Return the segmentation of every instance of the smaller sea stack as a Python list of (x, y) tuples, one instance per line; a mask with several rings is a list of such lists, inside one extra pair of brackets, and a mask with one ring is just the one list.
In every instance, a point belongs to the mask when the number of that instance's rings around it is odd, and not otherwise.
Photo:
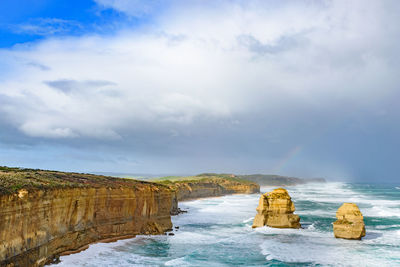
[(337, 238), (352, 239), (361, 240), (361, 238), (365, 236), (365, 225), (363, 220), (363, 216), (357, 205), (353, 203), (344, 203), (338, 210), (336, 213), (337, 220), (333, 224), (334, 236)]
[(257, 213), (252, 226), (254, 228), (261, 227), (265, 225), (276, 228), (301, 228), (299, 215), (292, 214), (295, 210), (294, 204), (291, 200), (290, 196), (286, 190), (282, 188), (279, 188), (264, 194), (260, 197), (259, 204), (257, 208)]

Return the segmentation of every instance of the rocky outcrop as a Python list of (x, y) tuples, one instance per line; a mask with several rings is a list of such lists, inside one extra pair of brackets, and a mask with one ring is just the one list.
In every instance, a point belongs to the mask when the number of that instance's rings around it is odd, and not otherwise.
[(336, 220), (333, 224), (334, 235), (336, 238), (353, 239), (359, 240), (365, 236), (365, 225), (363, 220), (363, 216), (357, 205), (353, 203), (345, 203), (336, 211), (337, 222)]
[[(0, 217), (0, 266), (40, 266), (57, 260), (60, 255), (78, 252), (86, 248), (92, 243), (114, 241), (118, 239), (131, 238), (138, 234), (160, 234), (172, 227), (170, 212), (174, 194), (168, 187), (156, 184), (125, 179), (117, 179), (76, 174), (37, 172), (0, 172), (0, 179)], [(27, 187), (11, 191), (22, 186), (15, 181), (28, 181)], [(58, 176), (66, 178), (58, 181)]]
[(265, 226), (265, 225), (276, 228), (301, 228), (299, 215), (292, 214), (295, 210), (294, 204), (291, 200), (290, 196), (286, 190), (282, 188), (278, 188), (268, 193), (263, 194), (260, 198), (259, 202), (259, 206), (257, 208), (257, 213), (253, 222), (252, 228), (255, 228)]
[(225, 179), (219, 178), (209, 179), (187, 182), (183, 181), (174, 183), (171, 187), (176, 190), (177, 201), (191, 200), (200, 198), (221, 196), (225, 195), (236, 194), (247, 194), (256, 193), (260, 192), (260, 188), (258, 184), (250, 182), (243, 183), (243, 182)]

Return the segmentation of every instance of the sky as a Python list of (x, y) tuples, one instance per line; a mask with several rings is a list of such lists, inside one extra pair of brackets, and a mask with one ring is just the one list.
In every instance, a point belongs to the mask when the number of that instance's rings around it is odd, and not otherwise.
[(400, 87), (400, 22), (398, 18), (400, 2), (395, 0), (348, 1), (192, 0), (187, 1), (169, 0), (1, 0), (0, 6), (0, 165), (83, 172), (104, 172), (162, 174), (194, 174), (204, 172), (247, 173), (269, 173), (305, 177), (324, 177), (334, 180), (369, 182), (397, 182), (400, 171)]

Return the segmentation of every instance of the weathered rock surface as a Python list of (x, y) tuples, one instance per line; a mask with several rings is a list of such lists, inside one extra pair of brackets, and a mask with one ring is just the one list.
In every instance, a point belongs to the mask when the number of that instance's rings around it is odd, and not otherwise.
[(363, 220), (363, 216), (357, 205), (353, 203), (344, 203), (338, 210), (336, 213), (337, 220), (333, 224), (334, 236), (337, 238), (352, 239), (361, 240), (361, 238), (365, 236), (365, 225)]
[[(125, 179), (114, 179), (102, 177), (74, 174), (74, 184), (66, 188), (55, 187), (51, 188), (43, 183), (39, 184), (36, 179), (41, 179), (49, 182), (44, 178), (50, 173), (40, 172), (35, 176), (31, 173), (21, 172), (22, 180), (38, 183), (25, 189), (21, 189), (13, 193), (6, 193), (0, 194), (0, 266), (41, 266), (57, 260), (60, 255), (78, 252), (86, 248), (92, 243), (114, 241), (118, 239), (131, 238), (138, 234), (161, 234), (167, 229), (172, 229), (170, 213), (174, 192), (166, 186), (156, 184)], [(9, 172), (3, 172), (0, 178), (4, 181), (11, 181), (16, 174)], [(56, 181), (56, 175), (65, 175), (71, 179), (72, 174), (51, 173), (52, 180)], [(80, 178), (83, 182), (81, 188), (77, 185)], [(29, 175), (36, 178), (30, 179)]]
[(151, 180), (153, 181), (168, 186), (171, 190), (175, 191), (175, 199), (173, 199), (173, 204), (171, 212), (172, 215), (176, 215), (180, 212), (178, 208), (178, 201), (183, 201), (196, 199), (210, 197), (215, 197), (233, 194), (245, 194), (260, 193), (260, 187), (257, 183), (238, 178), (232, 174), (210, 174), (206, 173), (195, 176), (181, 177), (168, 177)]
[(278, 188), (268, 193), (263, 194), (260, 198), (256, 216), (253, 222), (253, 228), (261, 227), (266, 225), (271, 227), (280, 228), (301, 228), (299, 215), (292, 214), (295, 210), (294, 204), (291, 200), (290, 196), (286, 190), (282, 188)]
[(163, 184), (87, 174), (0, 167), (0, 266), (42, 266), (48, 263), (56, 262), (60, 255), (78, 252), (87, 248), (89, 244), (97, 242), (109, 242), (125, 238), (131, 238), (138, 234), (162, 234), (173, 229), (170, 214), (177, 214), (183, 211), (178, 208), (178, 200), (183, 200), (237, 193), (252, 193), (259, 192), (259, 186), (251, 182), (244, 182), (226, 179), (217, 179), (200, 177), (197, 181), (183, 181)]
[(260, 192), (260, 188), (258, 184), (254, 183), (242, 183), (240, 182), (222, 179), (209, 179), (204, 181), (184, 182), (179, 182), (175, 183), (172, 187), (176, 189), (177, 199), (179, 201), (189, 200), (208, 197), (213, 197), (234, 194), (247, 194), (256, 193)]

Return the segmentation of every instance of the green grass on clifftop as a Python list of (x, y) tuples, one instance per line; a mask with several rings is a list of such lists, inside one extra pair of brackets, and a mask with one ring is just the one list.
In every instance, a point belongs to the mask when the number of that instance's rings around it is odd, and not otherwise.
[(208, 182), (230, 181), (245, 184), (253, 184), (254, 182), (248, 180), (242, 179), (231, 174), (223, 174), (207, 173), (203, 173), (195, 176), (169, 176), (152, 179), (151, 181), (163, 184), (171, 185), (172, 184), (185, 183)]
[(89, 174), (75, 173), (42, 170), (36, 169), (29, 169), (0, 166), (0, 195), (17, 193), (21, 189), (25, 189), (29, 191), (36, 190), (64, 188), (106, 187), (113, 188), (138, 186), (142, 184), (149, 184), (149, 182), (123, 178), (117, 178), (113, 177)]

